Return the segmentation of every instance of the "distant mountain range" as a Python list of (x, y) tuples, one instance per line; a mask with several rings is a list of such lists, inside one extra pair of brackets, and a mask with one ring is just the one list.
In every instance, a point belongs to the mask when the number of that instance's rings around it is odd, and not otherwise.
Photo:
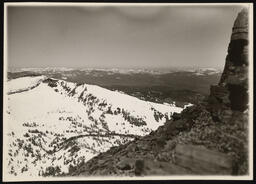
[(208, 74), (209, 75), (218, 73), (222, 73), (222, 69), (218, 68), (202, 67), (203, 68), (195, 67), (185, 67), (165, 68), (154, 69), (144, 68), (79, 68), (59, 67), (47, 67), (27, 68), (15, 68), (13, 67), (8, 69), (8, 71), (13, 72), (23, 72), (27, 71), (38, 72), (51, 72), (78, 71), (88, 72), (88, 73), (97, 71), (100, 72), (106, 72), (111, 75), (111, 74), (115, 73), (126, 74), (147, 73), (152, 74), (160, 74), (176, 72), (187, 72), (198, 73), (206, 75)]
[(209, 85), (217, 84), (221, 75), (221, 70), (213, 68), (197, 68), (156, 70), (142, 69), (94, 69), (90, 68), (84, 69), (60, 68), (23, 68), (25, 69), (13, 70), (8, 71), (8, 79), (13, 79), (26, 76), (37, 76), (44, 75), (48, 77), (63, 80), (80, 84), (86, 83), (100, 86), (112, 90), (124, 91), (127, 94), (146, 100), (153, 102), (170, 103), (171, 101), (175, 101), (179, 104), (196, 103), (205, 96), (209, 94)]

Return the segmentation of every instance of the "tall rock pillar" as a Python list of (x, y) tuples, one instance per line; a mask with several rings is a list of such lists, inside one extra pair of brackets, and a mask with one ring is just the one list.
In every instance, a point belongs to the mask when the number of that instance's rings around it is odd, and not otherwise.
[(214, 120), (223, 122), (228, 121), (229, 117), (231, 117), (233, 111), (237, 111), (244, 112), (248, 107), (248, 9), (243, 9), (238, 15), (235, 21), (232, 31), (231, 40), (229, 44), (224, 70), (218, 85), (214, 86), (211, 86), (209, 100), (209, 109), (212, 114)]

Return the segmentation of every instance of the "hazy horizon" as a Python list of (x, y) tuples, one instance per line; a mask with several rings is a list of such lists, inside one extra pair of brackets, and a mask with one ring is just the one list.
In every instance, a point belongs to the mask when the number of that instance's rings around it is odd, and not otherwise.
[(149, 66), (141, 67), (101, 67), (103, 66), (95, 67), (82, 67), (84, 66), (78, 67), (72, 67), (58, 66), (54, 66), (46, 67), (48, 66), (42, 67), (22, 67), (8, 66), (8, 69), (28, 69), (61, 69), (61, 68), (78, 70), (81, 69), (86, 69), (91, 70), (89, 69), (96, 70), (105, 70), (103, 69), (110, 70), (118, 69), (123, 70), (139, 70), (143, 69), (148, 70), (159, 70), (159, 71), (163, 70), (167, 70), (190, 69), (195, 69), (211, 68), (221, 70), (225, 68), (221, 67), (208, 67), (202, 66), (204, 67), (196, 66), (186, 66), (162, 67), (147, 67)]
[(59, 6), (53, 7), (42, 6), (32, 7), (21, 7), (9, 6), (7, 11), (8, 45), (8, 67), (13, 68), (36, 68), (55, 67), (78, 68), (152, 68), (197, 67), (206, 67), (223, 68), (234, 20), (243, 6), (234, 5), (224, 6), (214, 6), (210, 5), (198, 6), (130, 6), (97, 6), (63, 7)]

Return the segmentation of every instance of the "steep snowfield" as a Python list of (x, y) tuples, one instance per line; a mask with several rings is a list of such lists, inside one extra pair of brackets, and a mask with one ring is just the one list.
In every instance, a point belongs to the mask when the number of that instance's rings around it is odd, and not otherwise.
[(61, 80), (50, 79), (46, 79), (43, 75), (39, 77), (24, 77), (7, 81), (8, 93), (7, 98), (8, 98), (4, 128), (9, 132), (4, 132), (7, 140), (4, 152), (6, 156), (4, 161), (6, 171), (5, 172), (6, 176), (28, 177), (37, 176), (57, 175), (68, 172), (74, 166), (87, 161), (98, 154), (107, 150), (111, 147), (120, 145), (132, 140), (137, 136), (145, 135), (156, 129), (169, 119), (173, 112), (181, 112), (182, 108), (175, 107), (174, 105), (163, 104), (159, 104), (143, 101), (131, 96), (92, 85), (83, 84), (79, 85)]
[[(86, 107), (90, 106), (93, 107), (93, 111), (91, 113), (92, 117), (98, 119), (102, 113), (107, 111), (109, 108), (113, 112), (118, 111), (118, 107), (122, 111), (124, 111), (130, 114), (134, 117), (143, 119), (147, 124), (147, 128), (154, 130), (164, 123), (167, 119), (163, 118), (157, 122), (154, 116), (153, 109), (157, 112), (161, 113), (169, 118), (173, 112), (181, 112), (182, 109), (177, 107), (173, 105), (166, 105), (160, 104), (144, 101), (132, 96), (114, 91), (109, 90), (95, 85), (89, 85), (85, 84), (77, 86), (75, 83), (69, 83), (64, 81), (58, 80), (57, 85), (54, 89), (56, 89), (60, 92), (66, 95), (70, 96), (70, 92), (73, 91), (74, 95), (72, 96), (75, 98), (79, 98), (82, 100), (87, 99)], [(111, 116), (112, 118), (117, 117), (115, 116), (123, 113), (117, 113)], [(102, 104), (108, 104), (104, 107), (98, 108)], [(87, 103), (89, 99), (93, 104)], [(69, 88), (68, 92), (63, 88)]]

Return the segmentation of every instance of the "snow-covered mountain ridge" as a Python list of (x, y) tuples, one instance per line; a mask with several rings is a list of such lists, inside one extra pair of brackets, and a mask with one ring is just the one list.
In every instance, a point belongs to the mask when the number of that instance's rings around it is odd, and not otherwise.
[(171, 104), (160, 104), (144, 101), (128, 95), (115, 91), (108, 90), (98, 86), (83, 84), (78, 84), (41, 76), (35, 77), (24, 77), (11, 80), (6, 83), (8, 96), (5, 129), (7, 129), (8, 135), (6, 139), (10, 149), (6, 150), (7, 160), (5, 160), (6, 168), (6, 172), (13, 176), (23, 177), (23, 175), (32, 176), (37, 176), (41, 175), (45, 176), (66, 173), (79, 163), (87, 161), (98, 154), (107, 150), (111, 147), (120, 145), (132, 140), (137, 136), (142, 136), (147, 134), (164, 124), (166, 120), (171, 118), (171, 115), (175, 112), (181, 112), (183, 108), (179, 108)]

